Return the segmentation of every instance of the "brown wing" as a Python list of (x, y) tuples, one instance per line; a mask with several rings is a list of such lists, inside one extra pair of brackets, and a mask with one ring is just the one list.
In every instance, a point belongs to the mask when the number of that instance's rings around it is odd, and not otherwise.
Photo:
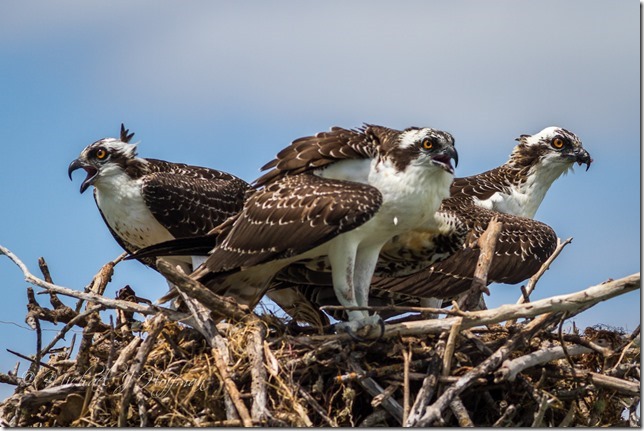
[(475, 197), (481, 200), (485, 200), (489, 198), (497, 192), (509, 193), (510, 189), (510, 182), (515, 181), (513, 178), (518, 171), (505, 168), (506, 167), (503, 166), (472, 176), (460, 178), (455, 178), (452, 184), (450, 191), (450, 196), (457, 196), (461, 198), (468, 198)]
[(246, 182), (232, 175), (212, 169), (148, 159), (151, 173), (144, 176), (142, 191), (146, 204), (156, 219), (176, 238), (188, 237), (203, 235), (242, 209), (245, 191), (250, 187)]
[[(444, 202), (443, 211), (458, 211), (463, 221), (471, 229), (470, 242), (474, 244), (486, 229), (492, 217), (496, 216), (503, 224), (497, 244), (488, 277), (490, 283), (494, 282), (512, 284), (520, 282), (534, 275), (556, 248), (557, 240), (556, 234), (549, 226), (534, 220), (495, 212), (451, 200)], [(450, 298), (470, 288), (480, 252), (478, 246), (464, 247), (446, 259), (414, 274), (402, 277), (390, 277), (374, 276), (371, 287), (369, 299), (369, 305), (419, 305), (418, 298)], [(339, 305), (333, 293), (327, 273), (312, 271), (299, 263), (288, 267), (279, 273), (272, 288), (280, 289), (280, 293), (268, 296), (274, 297), (277, 304), (284, 301), (289, 307), (289, 298), (298, 297), (299, 307), (303, 312), (298, 313), (298, 317), (306, 321), (305, 317), (312, 315), (311, 310), (318, 310), (321, 305)], [(341, 312), (331, 313), (336, 320), (345, 318)], [(382, 314), (387, 317), (398, 314), (393, 312)]]
[(376, 213), (382, 202), (382, 196), (376, 188), (364, 184), (323, 178), (308, 174), (302, 174), (294, 176), (288, 176), (257, 191), (245, 202), (244, 208), (235, 219), (226, 223), (228, 229), (219, 236), (221, 240), (204, 265), (210, 273), (226, 272), (300, 254), (324, 243), (338, 235), (362, 225)]
[(263, 166), (261, 170), (269, 170), (265, 174), (256, 180), (254, 184), (259, 187), (267, 184), (284, 175), (295, 175), (312, 169), (316, 169), (344, 159), (366, 159), (376, 157), (378, 145), (382, 139), (390, 139), (400, 133), (395, 130), (373, 125), (366, 125), (359, 129), (351, 130), (333, 126), (329, 132), (321, 132), (313, 136), (300, 138), (294, 141), (290, 145), (279, 152), (275, 159)]
[(372, 289), (382, 289), (413, 296), (426, 297), (449, 298), (466, 290), (470, 287), (480, 252), (476, 242), (485, 230), (493, 216), (503, 223), (496, 246), (494, 255), (488, 275), (488, 282), (512, 284), (520, 282), (534, 275), (556, 248), (557, 237), (553, 229), (543, 223), (531, 219), (494, 212), (475, 206), (469, 206), (462, 213), (464, 221), (471, 227), (472, 246), (465, 248), (426, 270), (407, 277), (393, 278), (377, 278), (372, 285)]

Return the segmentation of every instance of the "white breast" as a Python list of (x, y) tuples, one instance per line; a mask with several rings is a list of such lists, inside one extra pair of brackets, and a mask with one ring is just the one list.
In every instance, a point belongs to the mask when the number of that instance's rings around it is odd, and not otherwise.
[(131, 180), (123, 171), (119, 173), (101, 178), (95, 182), (97, 203), (109, 225), (123, 240), (139, 248), (145, 247), (175, 238), (154, 217), (144, 202), (141, 192), (141, 180)]
[(370, 184), (379, 189), (383, 197), (383, 204), (381, 208), (380, 217), (390, 217), (390, 223), (397, 225), (397, 230), (402, 232), (406, 230), (422, 227), (429, 228), (437, 227), (435, 214), (443, 200), (449, 196), (449, 188), (454, 176), (441, 169), (430, 169), (420, 166), (410, 166), (403, 172), (396, 172), (394, 167), (385, 162), (380, 164), (377, 169), (373, 170), (369, 178)]

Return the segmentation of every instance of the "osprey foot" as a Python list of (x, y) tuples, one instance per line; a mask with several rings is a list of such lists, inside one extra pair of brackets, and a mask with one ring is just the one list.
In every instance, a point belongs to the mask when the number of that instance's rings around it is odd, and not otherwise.
[(345, 332), (355, 340), (360, 342), (377, 341), (383, 337), (385, 330), (385, 323), (379, 315), (375, 314), (373, 315), (362, 319), (339, 323), (335, 325), (335, 327), (337, 333)]

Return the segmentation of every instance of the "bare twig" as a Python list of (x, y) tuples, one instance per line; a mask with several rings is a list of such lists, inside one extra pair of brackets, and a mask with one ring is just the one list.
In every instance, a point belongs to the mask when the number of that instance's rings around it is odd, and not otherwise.
[(147, 337), (141, 346), (128, 373), (123, 385), (123, 392), (118, 420), (118, 426), (121, 427), (127, 426), (127, 419), (130, 400), (134, 390), (134, 387), (145, 366), (147, 358), (155, 344), (156, 340), (163, 329), (166, 320), (163, 315), (157, 315), (150, 322), (151, 327)]
[[(640, 288), (640, 273), (636, 273), (629, 276), (596, 285), (580, 291), (569, 294), (555, 296), (524, 304), (505, 304), (492, 310), (466, 311), (458, 314), (463, 318), (462, 329), (466, 329), (519, 318), (530, 318), (547, 313), (569, 311), (571, 317), (584, 310), (598, 303)], [(387, 339), (413, 335), (440, 334), (451, 329), (457, 318), (452, 318), (412, 321), (386, 325), (385, 331), (382, 338)], [(317, 335), (305, 337), (310, 340), (317, 342), (328, 340), (343, 341), (350, 341), (351, 337), (347, 334), (340, 334), (336, 335)]]
[(82, 384), (67, 384), (49, 388), (24, 394), (20, 400), (20, 407), (26, 409), (33, 409), (38, 406), (42, 405), (51, 401), (64, 399), (71, 394), (83, 394), (86, 389), (86, 385)]
[(474, 424), (460, 398), (456, 397), (450, 404), (450, 408), (458, 420), (459, 426), (464, 427), (474, 427)]
[(476, 309), (482, 298), (482, 292), (489, 294), (488, 286), (488, 273), (491, 266), (494, 255), (497, 240), (503, 225), (496, 217), (494, 217), (478, 240), (480, 252), (470, 289), (459, 296), (458, 301), (459, 308), (463, 310), (471, 310)]
[(140, 427), (144, 428), (150, 426), (149, 422), (149, 418), (148, 411), (146, 404), (146, 398), (141, 388), (138, 384), (135, 384), (133, 388), (133, 392), (138, 408), (139, 415), (140, 421)]
[(424, 415), (413, 425), (422, 426), (428, 426), (439, 420), (444, 410), (453, 400), (457, 396), (464, 390), (471, 385), (475, 378), (482, 376), (490, 372), (500, 365), (505, 358), (510, 354), (515, 347), (524, 337), (528, 338), (537, 330), (552, 323), (553, 319), (559, 317), (550, 313), (539, 317), (525, 326), (525, 328), (507, 340), (503, 346), (479, 365), (471, 370), (462, 377), (458, 382), (451, 386), (439, 397), (435, 403), (428, 407)]
[[(560, 238), (557, 238), (557, 247), (551, 256), (543, 263), (541, 267), (529, 280), (526, 286), (522, 291), (522, 296), (518, 299), (517, 304), (523, 304), (527, 302), (530, 294), (534, 291), (537, 283), (542, 276), (549, 268), (552, 263), (559, 255), (563, 250), (564, 247), (572, 242), (573, 238), (571, 237), (562, 242), (561, 242)], [(516, 323), (516, 319), (512, 319), (507, 321), (505, 327), (508, 327)]]
[(459, 316), (464, 314), (459, 310), (453, 310), (441, 308), (410, 306), (396, 306), (392, 305), (388, 306), (352, 306), (330, 305), (320, 306), (320, 310), (325, 311), (334, 311), (338, 310), (345, 311), (369, 311), (370, 313), (383, 312), (394, 312), (398, 313), (415, 312), (431, 314), (441, 314)]
[(456, 344), (456, 340), (462, 325), (463, 321), (462, 317), (456, 317), (454, 325), (450, 329), (449, 336), (447, 342), (443, 359), (443, 370), (441, 374), (443, 376), (449, 376), (451, 369), (451, 362), (455, 349)]
[(224, 384), (226, 390), (235, 406), (244, 426), (248, 427), (252, 426), (252, 419), (245, 405), (244, 404), (239, 391), (236, 385), (228, 373), (227, 367), (218, 349), (212, 347), (211, 351), (215, 364)]
[(504, 412), (503, 413), (492, 426), (493, 427), (509, 426), (505, 423), (512, 419), (517, 410), (515, 406), (516, 405), (508, 405)]
[(263, 340), (266, 335), (266, 328), (261, 324), (254, 324), (247, 338), (247, 350), (251, 366), (251, 391), (253, 395), (253, 402), (251, 408), (251, 418), (255, 421), (260, 421), (264, 420), (268, 417), (267, 402), (267, 389), (266, 385), (267, 379), (267, 373), (264, 362), (263, 347)]
[(104, 305), (98, 305), (84, 311), (84, 312), (78, 314), (65, 325), (52, 340), (42, 351), (43, 356), (47, 354), (55, 345), (59, 341), (64, 338), (65, 334), (78, 322), (87, 318), (90, 314), (104, 309)]
[[(230, 364), (230, 356), (227, 342), (225, 338), (218, 334), (213, 339), (214, 346), (211, 348), (216, 348), (221, 356), (223, 362), (226, 367)], [(231, 397), (228, 391), (223, 391), (224, 395), (224, 403), (226, 416), (227, 420), (239, 420), (239, 415)]]
[[(390, 397), (386, 397), (383, 401), (381, 405), (387, 411), (400, 423), (402, 422), (403, 412), (403, 407), (396, 401)], [(383, 393), (384, 389), (373, 379), (369, 377), (358, 380), (358, 383), (373, 397), (377, 396)], [(366, 374), (365, 370), (352, 358), (348, 358), (348, 363), (350, 367), (354, 372)]]
[[(590, 287), (584, 290), (569, 294), (556, 296), (525, 304), (506, 304), (492, 310), (464, 312), (462, 328), (467, 329), (477, 326), (501, 322), (513, 318), (535, 317), (547, 313), (571, 311), (571, 316), (581, 309), (586, 309), (595, 304), (640, 288), (640, 274), (638, 273), (626, 277)], [(434, 333), (441, 333), (450, 329), (456, 323), (456, 318), (444, 318), (446, 319), (406, 322), (387, 326), (383, 338), (389, 338), (408, 335), (416, 335)]]
[(189, 318), (189, 314), (180, 312), (162, 307), (150, 305), (142, 305), (126, 301), (116, 300), (111, 299), (92, 293), (79, 291), (49, 283), (33, 275), (22, 261), (9, 250), (0, 245), (0, 253), (6, 256), (18, 266), (22, 272), (27, 282), (45, 289), (48, 291), (104, 305), (108, 308), (125, 310), (147, 315), (162, 313), (172, 320), (177, 321), (183, 321)]
[(533, 428), (538, 428), (543, 427), (543, 419), (548, 408), (549, 407), (549, 403), (546, 395), (544, 394), (541, 399), (538, 410), (535, 414), (535, 416), (531, 426)]
[(430, 359), (428, 368), (429, 372), (423, 381), (422, 385), (411, 408), (406, 421), (402, 425), (408, 427), (416, 423), (424, 413), (438, 387), (439, 375), (441, 372), (441, 357), (445, 349), (445, 340), (440, 340), (437, 344), (431, 358)]
[(410, 408), (410, 397), (409, 376), (409, 372), (412, 353), (410, 346), (408, 350), (403, 350), (402, 352), (404, 364), (403, 381), (403, 413), (402, 424), (406, 423), (409, 414)]
[[(565, 358), (566, 355), (562, 346), (557, 346), (552, 348), (536, 351), (511, 360), (506, 360), (495, 374), (495, 384), (504, 381), (514, 381), (517, 375), (523, 371), (534, 366)], [(592, 352), (592, 350), (586, 347), (576, 345), (567, 349), (570, 356), (576, 356), (587, 353)]]
[(108, 376), (111, 375), (117, 374), (124, 370), (127, 364), (137, 351), (139, 348), (139, 346), (143, 340), (139, 337), (134, 337), (126, 347), (122, 349), (117, 359), (111, 367), (108, 372)]
[(569, 427), (573, 420), (575, 416), (576, 411), (576, 407), (575, 403), (571, 403), (571, 406), (563, 420), (562, 420), (558, 426), (560, 428), (565, 427)]
[(301, 386), (298, 391), (307, 402), (318, 414), (325, 421), (328, 426), (333, 427), (338, 427), (337, 421), (328, 416), (321, 405), (305, 390)]
[[(31, 362), (33, 363), (36, 360), (30, 357), (14, 351), (10, 349), (6, 349), (6, 351), (14, 355)], [(39, 363), (40, 366), (44, 367), (56, 372), (56, 368), (52, 367), (46, 363), (40, 362)]]
[(238, 303), (231, 298), (218, 295), (214, 293), (198, 282), (179, 272), (170, 264), (160, 259), (157, 263), (157, 268), (175, 287), (189, 296), (195, 299), (212, 311), (226, 318), (234, 320), (241, 320), (249, 316), (252, 311), (246, 306)]
[(586, 375), (595, 386), (599, 386), (607, 389), (616, 391), (627, 396), (638, 396), (640, 393), (640, 384), (622, 379), (601, 374), (593, 372), (578, 372), (578, 377)]
[[(102, 295), (113, 274), (114, 267), (128, 255), (128, 253), (124, 252), (115, 259), (107, 263), (101, 267), (88, 286), (85, 287), (84, 292)], [(80, 297), (76, 304), (75, 309), (76, 312), (80, 312), (84, 299)]]

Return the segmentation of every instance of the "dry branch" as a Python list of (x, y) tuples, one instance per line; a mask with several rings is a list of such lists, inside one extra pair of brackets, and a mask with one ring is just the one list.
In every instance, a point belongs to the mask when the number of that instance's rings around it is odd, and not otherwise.
[[(522, 304), (528, 302), (529, 296), (534, 290), (538, 281), (549, 268), (552, 263), (559, 255), (563, 250), (564, 247), (572, 242), (573, 238), (571, 237), (562, 242), (559, 237), (557, 240), (557, 247), (553, 253), (540, 268), (529, 280), (525, 288), (522, 288), (522, 296), (518, 299), (517, 304)], [(516, 322), (516, 319), (509, 319), (505, 326), (510, 326)]]
[(470, 289), (459, 296), (457, 302), (460, 309), (471, 310), (477, 309), (482, 300), (482, 293), (491, 294), (487, 288), (488, 282), (488, 274), (494, 255), (497, 240), (503, 225), (496, 217), (493, 217), (488, 226), (478, 240), (480, 252)]
[(232, 298), (220, 296), (214, 293), (198, 282), (181, 273), (165, 261), (159, 260), (157, 263), (157, 267), (162, 274), (178, 289), (198, 301), (211, 311), (229, 319), (236, 320), (241, 320), (249, 316), (250, 311), (247, 306), (238, 304)]
[[(507, 304), (491, 310), (464, 312), (462, 328), (466, 329), (481, 325), (503, 322), (509, 319), (530, 318), (547, 313), (570, 311), (575, 312), (581, 309), (585, 309), (595, 304), (640, 288), (640, 273), (632, 275), (588, 288), (579, 292), (551, 297), (525, 304)], [(434, 333), (440, 333), (450, 330), (458, 318), (445, 318), (447, 319), (409, 322), (387, 325), (383, 338)]]
[(49, 283), (33, 275), (21, 260), (5, 247), (0, 246), (0, 253), (6, 256), (16, 264), (21, 270), (27, 282), (47, 290), (47, 291), (92, 302), (103, 305), (109, 308), (139, 313), (145, 315), (150, 315), (160, 313), (164, 314), (170, 319), (176, 321), (182, 321), (191, 317), (187, 314), (162, 307), (149, 305), (145, 306), (139, 304), (126, 301), (109, 299), (97, 294), (79, 291)]
[[(301, 335), (306, 332), (270, 315), (257, 315), (213, 295), (181, 273), (177, 277), (192, 314), (121, 300), (110, 300), (93, 292), (80, 292), (54, 285), (47, 270), (42, 269), (45, 280), (34, 278), (16, 257), (0, 247), (22, 270), (29, 282), (53, 292), (59, 292), (94, 303), (88, 310), (75, 313), (50, 344), (41, 350), (42, 365), (33, 381), (16, 377), (17, 373), (0, 375), (0, 381), (18, 385), (14, 394), (0, 404), (0, 424), (7, 426), (322, 426), (380, 425), (509, 426), (595, 426), (639, 424), (639, 330), (629, 335), (604, 330), (577, 334), (559, 334), (554, 329), (564, 315), (571, 316), (601, 301), (639, 288), (639, 273), (580, 291), (525, 304), (505, 305), (496, 309), (471, 312), (457, 309), (446, 312), (451, 318), (386, 324), (384, 339), (359, 344), (345, 335)], [(100, 321), (99, 309), (104, 308), (156, 316), (141, 325), (144, 336)], [(53, 351), (68, 330), (88, 317), (79, 354), (74, 358)], [(523, 318), (535, 320), (492, 330), (481, 325)], [(210, 319), (211, 306), (228, 317), (227, 322), (216, 325)], [(108, 279), (109, 263), (92, 284), (99, 287)], [(568, 352), (570, 363), (562, 359), (562, 352)], [(181, 317), (181, 325), (171, 321)]]
[(130, 399), (133, 393), (135, 385), (145, 366), (148, 356), (152, 350), (159, 334), (160, 334), (166, 321), (163, 315), (158, 315), (150, 321), (151, 329), (148, 336), (142, 344), (127, 375), (124, 384), (124, 390), (121, 403), (118, 426), (122, 427), (127, 425), (127, 421)]
[(228, 372), (227, 367), (219, 351), (215, 347), (211, 351), (218, 371), (225, 385), (226, 390), (232, 401), (242, 421), (243, 426), (248, 427), (252, 426), (252, 419), (248, 411), (241, 398), (241, 395), (235, 383), (231, 378)]
[[(565, 358), (566, 355), (562, 346), (554, 347), (537, 351), (514, 359), (510, 361), (505, 361), (495, 375), (495, 382), (498, 383), (505, 380), (510, 381), (514, 381), (517, 375), (528, 368), (541, 364)], [(582, 354), (591, 352), (592, 350), (586, 347), (577, 345), (567, 349), (569, 356), (577, 356)]]
[(522, 330), (510, 338), (503, 346), (487, 359), (466, 374), (457, 382), (451, 386), (428, 408), (423, 416), (415, 423), (409, 424), (415, 426), (430, 426), (440, 419), (445, 408), (461, 393), (472, 384), (474, 380), (478, 377), (488, 374), (498, 367), (507, 356), (514, 350), (515, 346), (525, 338), (529, 339), (536, 330), (542, 327), (552, 324), (556, 317), (551, 314), (545, 314), (526, 325)]

